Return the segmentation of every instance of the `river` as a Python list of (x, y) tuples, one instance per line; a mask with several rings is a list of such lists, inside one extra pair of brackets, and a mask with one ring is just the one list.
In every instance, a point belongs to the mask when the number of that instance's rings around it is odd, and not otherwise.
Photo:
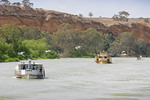
[(1, 72), (0, 73), (0, 100), (150, 100), (150, 58), (142, 58), (142, 60), (138, 60), (135, 58), (113, 58), (113, 64), (98, 64), (94, 62), (94, 58), (63, 58), (59, 59), (55, 59), (37, 60), (33, 61), (36, 62), (41, 63), (44, 65), (46, 72), (46, 79), (19, 79), (13, 78), (15, 66), (21, 62), (0, 63)]

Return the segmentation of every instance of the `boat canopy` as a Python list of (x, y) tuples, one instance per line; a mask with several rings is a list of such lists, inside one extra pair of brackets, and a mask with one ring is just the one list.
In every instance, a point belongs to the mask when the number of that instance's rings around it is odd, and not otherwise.
[(37, 70), (41, 68), (42, 67), (44, 66), (41, 64), (20, 64), (18, 65), (19, 69), (24, 70), (29, 69), (33, 70)]

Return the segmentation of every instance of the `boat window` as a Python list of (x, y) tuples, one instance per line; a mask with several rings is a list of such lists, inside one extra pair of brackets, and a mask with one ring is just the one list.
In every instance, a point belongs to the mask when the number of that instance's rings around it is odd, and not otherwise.
[(21, 69), (25, 70), (26, 69), (25, 65), (21, 65)]
[(25, 69), (28, 69), (28, 65), (25, 65)]
[(102, 58), (102, 56), (99, 56), (99, 58)]
[(32, 70), (35, 70), (35, 67), (33, 66)]
[(107, 56), (103, 57), (106, 58), (107, 58)]
[(38, 69), (41, 69), (39, 68), (43, 66), (42, 65), (38, 65)]
[(35, 70), (35, 64), (32, 65), (32, 70)]
[[(21, 65), (21, 71), (23, 69), (23, 65)], [(20, 65), (19, 66), (20, 68)]]
[(28, 69), (31, 69), (31, 65), (28, 65)]
[(29, 65), (29, 69), (33, 69), (33, 65)]

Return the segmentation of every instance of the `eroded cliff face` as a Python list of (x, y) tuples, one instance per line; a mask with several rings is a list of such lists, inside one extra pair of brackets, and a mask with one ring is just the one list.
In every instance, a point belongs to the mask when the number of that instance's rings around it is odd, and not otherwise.
[(142, 24), (137, 23), (133, 23), (129, 25), (125, 25), (121, 24), (117, 25), (113, 25), (109, 27), (108, 27), (101, 23), (79, 17), (78, 16), (65, 13), (58, 12), (49, 10), (37, 9), (28, 8), (12, 6), (6, 6), (0, 5), (0, 26), (4, 24), (21, 25), (34, 26), (40, 29), (41, 30), (45, 30), (51, 33), (55, 31), (59, 28), (60, 28), (62, 23), (68, 23), (72, 25), (73, 25), (74, 28), (77, 29), (85, 30), (89, 28), (94, 28), (101, 33), (107, 32), (111, 32), (115, 34), (116, 36), (119, 34), (123, 32), (130, 32), (134, 33), (137, 38), (143, 38), (147, 43), (150, 39), (150, 27), (146, 26)]
[(89, 28), (91, 27), (97, 29), (97, 30), (102, 32), (108, 29), (108, 27), (107, 27), (101, 23), (96, 22), (89, 20), (84, 19), (75, 15), (71, 15), (71, 14), (64, 13), (48, 10), (36, 9), (20, 7), (12, 6), (4, 6), (0, 5), (0, 26), (4, 24), (21, 25), (33, 26), (37, 27), (42, 30), (46, 30), (50, 32), (54, 32), (55, 31), (59, 28), (62, 23), (69, 23), (74, 26), (74, 28), (80, 29), (84, 30)]
[(124, 24), (117, 25), (113, 25), (109, 27), (108, 32), (110, 32), (114, 33), (114, 35), (118, 36), (120, 33), (125, 32), (130, 32), (134, 34), (136, 38), (143, 38), (144, 39), (146, 43), (148, 43), (150, 39), (150, 27), (144, 25), (139, 23), (132, 23), (132, 24), (128, 26), (129, 25), (122, 25)]

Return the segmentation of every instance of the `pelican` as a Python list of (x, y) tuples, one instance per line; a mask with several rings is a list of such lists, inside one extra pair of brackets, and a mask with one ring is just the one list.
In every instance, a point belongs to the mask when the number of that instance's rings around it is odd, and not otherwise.
[(26, 52), (18, 52), (18, 55), (24, 56), (24, 53)]
[(76, 46), (75, 49), (78, 50), (76, 49), (81, 49), (82, 46)]

